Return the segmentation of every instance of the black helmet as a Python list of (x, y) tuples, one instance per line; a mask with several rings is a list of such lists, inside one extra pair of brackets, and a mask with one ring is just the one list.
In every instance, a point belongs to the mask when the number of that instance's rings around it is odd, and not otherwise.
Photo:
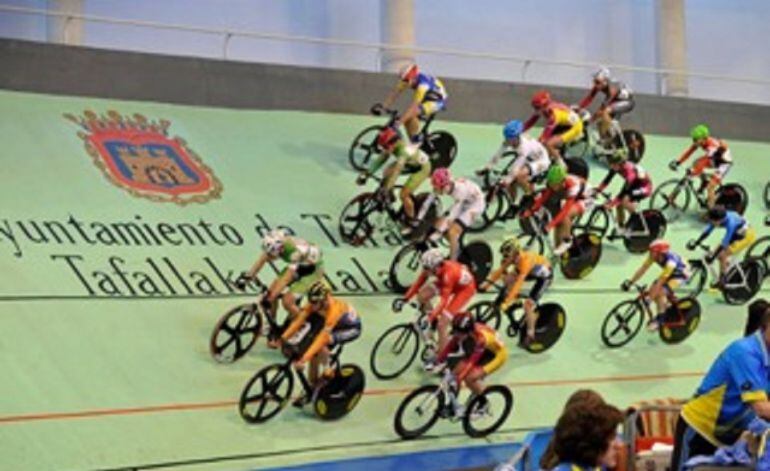
[(453, 332), (458, 333), (465, 333), (469, 332), (472, 328), (474, 324), (474, 320), (472, 315), (467, 312), (463, 312), (455, 315), (452, 321)]
[(712, 221), (721, 221), (725, 218), (726, 214), (726, 209), (722, 206), (715, 206), (708, 210), (708, 219)]

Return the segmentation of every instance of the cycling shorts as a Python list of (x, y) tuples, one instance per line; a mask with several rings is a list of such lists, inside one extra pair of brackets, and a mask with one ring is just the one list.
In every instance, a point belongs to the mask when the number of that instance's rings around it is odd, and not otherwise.
[[(553, 272), (550, 268), (542, 266), (538, 266), (528, 275), (527, 280), (531, 281), (534, 280), (534, 283), (529, 292), (527, 297), (538, 303), (545, 292), (551, 285), (553, 278)], [(537, 273), (533, 275), (536, 271)]]
[[(732, 166), (732, 161), (725, 161), (708, 156), (704, 156), (695, 161), (692, 168), (691, 173), (694, 176), (698, 176), (704, 173), (708, 169), (714, 169), (712, 174), (711, 183), (718, 184), (722, 181)], [(725, 151), (729, 160), (729, 151)]]
[(622, 115), (628, 113), (634, 109), (635, 103), (633, 99), (627, 99), (625, 100), (617, 100), (608, 105), (608, 109), (612, 118), (618, 118)]
[[(316, 263), (318, 264), (306, 265), (299, 265), (293, 280), (288, 287), (290, 293), (297, 295), (305, 294), (312, 284), (323, 279), (324, 272), (322, 263)], [(282, 276), (289, 268), (285, 268), (281, 273)]]
[(431, 166), (430, 161), (418, 167), (418, 170), (411, 174), (408, 178), (404, 184), (403, 188), (411, 192), (413, 192), (430, 176), (431, 172)]
[(475, 283), (471, 283), (462, 287), (461, 287), (453, 292), (451, 301), (447, 305), (443, 313), (442, 314), (447, 316), (451, 319), (456, 314), (463, 311), (468, 302), (471, 300), (477, 291)]
[(423, 101), (419, 106), (419, 114), (420, 118), (424, 119), (446, 108), (446, 100), (442, 99), (433, 100), (429, 99)]
[(625, 184), (618, 195), (621, 199), (627, 196), (632, 202), (638, 202), (650, 196), (652, 192), (652, 182), (649, 180), (639, 180), (629, 184)]
[(749, 227), (740, 235), (737, 230), (732, 238), (728, 247), (732, 255), (736, 254), (745, 249), (749, 246), (755, 241), (756, 237), (756, 233), (753, 227)]

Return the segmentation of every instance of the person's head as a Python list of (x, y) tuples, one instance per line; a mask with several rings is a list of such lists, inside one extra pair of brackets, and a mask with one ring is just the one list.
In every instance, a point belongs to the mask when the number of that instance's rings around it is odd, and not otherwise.
[(692, 128), (690, 133), (692, 139), (694, 143), (701, 146), (710, 135), (710, 131), (708, 127), (704, 124), (698, 124)]
[(445, 258), (440, 249), (436, 248), (432, 248), (424, 252), (420, 258), (420, 262), (423, 268), (424, 269), (430, 272), (435, 272), (440, 266), (443, 262)]
[(506, 143), (512, 147), (518, 147), (520, 140), (520, 136), (523, 131), (523, 123), (519, 120), (511, 120), (504, 126), (503, 131), (503, 135)]
[(326, 307), (331, 290), (327, 283), (321, 280), (320, 280), (313, 283), (308, 289), (307, 294), (307, 298), (312, 307), (316, 309), (321, 309)]
[(622, 167), (626, 161), (626, 159), (624, 155), (620, 153), (616, 152), (612, 152), (606, 157), (608, 165), (611, 169), (615, 171), (619, 171)]
[(283, 249), (284, 243), (286, 239), (286, 233), (280, 229), (275, 229), (268, 232), (262, 239), (262, 249), (269, 257), (274, 258), (278, 256)]
[(546, 176), (546, 180), (547, 186), (553, 190), (559, 190), (562, 188), (567, 176), (567, 171), (565, 167), (557, 163), (552, 165), (548, 170)]
[(707, 215), (709, 222), (715, 225), (722, 225), (726, 217), (727, 210), (721, 205), (716, 205), (708, 210), (708, 214)]
[(656, 239), (650, 243), (648, 248), (650, 255), (655, 261), (660, 263), (669, 251), (670, 249), (670, 243), (663, 239)]
[(583, 403), (565, 409), (557, 423), (554, 432), (554, 451), (561, 461), (589, 467), (597, 466), (616, 467), (618, 459), (618, 452), (617, 427), (623, 420), (623, 415), (620, 410), (611, 405), (605, 403), (588, 405)]
[(597, 392), (591, 389), (578, 389), (566, 400), (564, 407), (565, 410), (570, 407), (578, 406), (591, 407), (596, 407), (601, 404), (605, 404), (603, 397)]
[(743, 336), (748, 336), (760, 329), (767, 332), (767, 328), (770, 323), (770, 303), (764, 299), (757, 299), (748, 305), (748, 314)]
[(475, 320), (471, 314), (467, 312), (463, 312), (455, 315), (452, 320), (452, 331), (453, 335), (462, 336), (469, 334), (472, 331), (475, 324)]
[(437, 169), (432, 173), (431, 178), (431, 183), (433, 188), (436, 192), (441, 194), (449, 192), (453, 183), (452, 179), (451, 174), (448, 169), (443, 167)]
[(500, 253), (504, 261), (505, 260), (514, 260), (518, 255), (521, 249), (521, 244), (517, 237), (513, 236), (504, 240), (500, 247)]
[(413, 86), (416, 80), (419, 73), (418, 66), (413, 63), (404, 66), (400, 69), (399, 74), (399, 78), (400, 80), (409, 84), (409, 86)]
[(377, 144), (379, 148), (383, 150), (383, 152), (390, 153), (401, 140), (401, 136), (398, 130), (397, 130), (392, 127), (384, 127), (379, 133), (377, 139)]
[(606, 88), (609, 84), (611, 77), (609, 69), (605, 67), (600, 67), (593, 75), (593, 81), (596, 87), (600, 89)]
[(542, 111), (550, 105), (551, 101), (551, 97), (549, 92), (545, 90), (540, 90), (533, 95), (531, 100), (531, 104), (534, 109), (538, 111)]

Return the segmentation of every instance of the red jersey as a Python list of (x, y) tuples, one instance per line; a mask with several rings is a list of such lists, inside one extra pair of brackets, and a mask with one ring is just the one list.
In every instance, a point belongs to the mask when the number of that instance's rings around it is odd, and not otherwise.
[[(435, 275), (435, 285), (439, 292), (440, 297), (440, 301), (429, 317), (434, 318), (445, 309), (453, 297), (470, 289), (475, 291), (475, 280), (471, 272), (466, 265), (453, 260), (444, 260), (437, 269)], [(405, 300), (408, 300), (415, 296), (420, 289), (425, 283), (431, 274), (428, 270), (423, 270), (418, 278), (405, 294)]]

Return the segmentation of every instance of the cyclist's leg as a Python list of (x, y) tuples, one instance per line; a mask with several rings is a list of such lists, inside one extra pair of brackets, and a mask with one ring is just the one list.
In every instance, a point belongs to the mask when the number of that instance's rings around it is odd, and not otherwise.
[(426, 179), (430, 174), (430, 164), (428, 163), (421, 167), (419, 171), (411, 175), (407, 180), (400, 193), (400, 197), (403, 207), (405, 215), (410, 221), (414, 219), (416, 215), (415, 211), (414, 202), (412, 196), (414, 192)]
[(316, 265), (300, 266), (294, 276), (294, 280), (289, 284), (288, 289), (282, 297), (282, 304), (289, 314), (291, 319), (295, 318), (299, 314), (300, 310), (297, 304), (298, 299), (307, 292), (311, 285), (317, 281), (322, 281), (324, 272), (322, 264), (314, 264)]
[(527, 337), (534, 338), (536, 329), (537, 315), (537, 306), (544, 293), (550, 285), (553, 278), (553, 274), (549, 267), (539, 266), (533, 270), (535, 277), (535, 282), (524, 302), (524, 306), (527, 328)]
[(498, 352), (485, 351), (477, 365), (469, 374), (466, 378), (466, 383), (475, 394), (479, 394), (483, 393), (484, 386), (482, 380), (490, 375), (501, 367), (506, 362), (508, 355), (508, 350), (503, 346)]
[(719, 257), (721, 274), (720, 272), (720, 280), (724, 277), (732, 260), (736, 260), (734, 256), (749, 247), (756, 239), (756, 233), (753, 227), (749, 227), (743, 235), (735, 235), (726, 249), (721, 251)]
[(459, 241), (464, 229), (460, 222), (458, 217), (458, 220), (452, 223), (449, 228), (446, 232), (446, 238), (449, 243), (450, 247), (450, 260), (457, 260), (460, 250), (459, 245)]
[(710, 179), (708, 183), (707, 190), (707, 195), (708, 207), (710, 208), (714, 206), (716, 201), (716, 192), (724, 178), (728, 172), (732, 164), (727, 163), (723, 163), (716, 168), (714, 173)]

